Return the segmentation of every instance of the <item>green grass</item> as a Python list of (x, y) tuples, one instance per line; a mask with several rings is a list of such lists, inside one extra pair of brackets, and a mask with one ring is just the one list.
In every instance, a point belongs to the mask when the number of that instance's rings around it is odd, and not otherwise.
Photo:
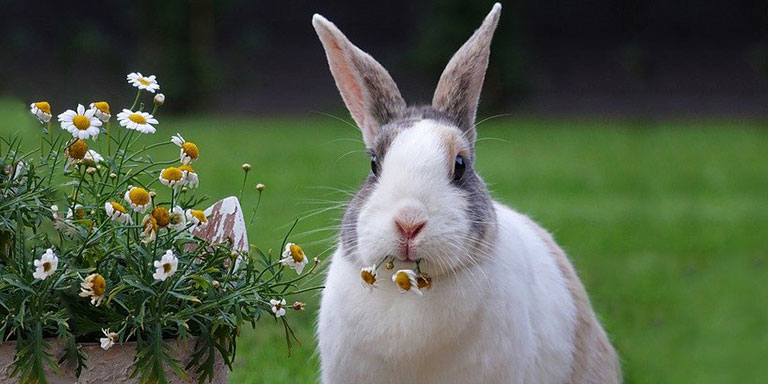
[[(534, 118), (498, 119), (481, 124), (478, 167), (496, 198), (530, 215), (552, 231), (574, 262), (598, 312), (621, 355), (626, 383), (679, 383), (768, 382), (768, 286), (768, 129), (761, 121), (640, 121), (554, 120)], [(345, 200), (344, 190), (354, 190), (369, 170), (356, 130), (328, 117), (273, 119), (206, 117), (162, 119), (159, 132), (151, 140), (164, 140), (177, 131), (201, 146), (201, 159), (195, 164), (201, 178), (200, 191), (215, 199), (238, 193), (242, 179), (241, 162), (252, 163), (244, 206), (247, 213), (255, 205), (254, 185), (260, 181), (268, 186), (255, 220), (249, 226), (251, 242), (263, 248), (277, 247), (292, 219)], [(288, 357), (281, 326), (265, 318), (255, 330), (245, 330), (239, 341), (239, 353), (231, 383), (312, 383), (317, 381), (317, 359), (314, 352), (313, 329), (317, 298), (307, 297), (310, 311), (289, 315), (303, 344)], [(339, 210), (329, 210), (299, 222), (296, 239), (305, 245), (309, 254), (327, 256)], [(18, 103), (0, 102), (0, 135), (22, 134), (29, 148), (34, 148), (39, 127)], [(168, 159), (177, 153), (170, 149), (155, 155)]]

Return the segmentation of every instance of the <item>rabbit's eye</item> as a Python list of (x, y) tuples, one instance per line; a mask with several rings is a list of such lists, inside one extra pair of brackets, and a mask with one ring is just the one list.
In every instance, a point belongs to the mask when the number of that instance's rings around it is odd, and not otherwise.
[(465, 160), (461, 155), (457, 156), (456, 155), (454, 167), (453, 177), (455, 181), (461, 179), (465, 172), (466, 167)]
[(377, 157), (374, 155), (372, 156), (371, 157), (371, 170), (374, 175), (378, 175), (379, 168), (378, 161)]

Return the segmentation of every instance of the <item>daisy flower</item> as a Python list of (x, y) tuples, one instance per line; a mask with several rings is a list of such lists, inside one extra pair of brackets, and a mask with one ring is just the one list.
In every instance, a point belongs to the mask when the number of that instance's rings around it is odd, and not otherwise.
[(139, 187), (129, 186), (129, 190), (125, 193), (124, 197), (125, 201), (129, 203), (131, 207), (135, 212), (144, 213), (151, 204), (151, 199), (149, 194), (147, 190), (143, 188)]
[(30, 103), (30, 112), (37, 117), (37, 118), (41, 123), (45, 123), (49, 122), (52, 116), (50, 104), (46, 101), (42, 101), (38, 102)]
[(168, 226), (175, 231), (179, 231), (183, 230), (186, 226), (186, 216), (184, 211), (180, 206), (175, 206), (169, 214), (169, 222)]
[(157, 234), (158, 228), (158, 224), (156, 219), (150, 214), (145, 216), (142, 221), (142, 226), (144, 227), (144, 231), (140, 235), (142, 243), (148, 244), (155, 240)]
[(103, 276), (97, 273), (95, 273), (86, 277), (84, 281), (81, 284), (81, 291), (79, 295), (81, 297), (91, 297), (91, 304), (97, 307), (102, 303), (106, 290), (106, 281)]
[(94, 115), (101, 121), (106, 123), (110, 120), (111, 116), (110, 108), (109, 104), (105, 101), (99, 102), (92, 102), (89, 106), (90, 109), (94, 110)]
[(376, 266), (375, 264), (370, 267), (365, 267), (361, 269), (361, 274), (360, 274), (362, 281), (364, 287), (370, 289), (374, 288), (377, 280)]
[(286, 243), (284, 251), (282, 255), (283, 257), (280, 261), (282, 265), (287, 266), (295, 270), (296, 270), (297, 274), (301, 274), (304, 268), (307, 263), (307, 258), (302, 248), (294, 243)]
[(418, 286), (417, 277), (415, 272), (411, 270), (399, 270), (394, 274), (392, 275), (392, 279), (396, 286), (397, 286), (401, 293), (412, 292), (420, 296), (422, 295), (422, 293)]
[(172, 188), (176, 186), (185, 184), (186, 180), (186, 174), (187, 173), (176, 167), (169, 167), (164, 169), (160, 173), (159, 180), (165, 185)]
[(116, 202), (107, 202), (104, 207), (107, 215), (110, 219), (121, 224), (131, 224), (132, 220), (126, 209), (120, 204)]
[(58, 215), (59, 211), (59, 209), (57, 205), (51, 205), (50, 209), (52, 213), (52, 216), (54, 220), (58, 220), (59, 219)]
[(191, 188), (196, 188), (199, 184), (199, 179), (198, 175), (194, 169), (188, 164), (184, 164), (177, 168), (183, 172), (184, 172), (186, 181), (185, 185)]
[(193, 224), (190, 228), (190, 231), (197, 229), (203, 229), (208, 223), (208, 221), (204, 211), (200, 210), (188, 209), (186, 212), (186, 217), (187, 221)]
[(166, 252), (159, 261), (154, 261), (154, 267), (156, 268), (156, 272), (152, 275), (155, 280), (164, 281), (169, 277), (173, 275), (176, 271), (178, 266), (178, 259), (174, 254), (172, 250), (167, 250)]
[(112, 347), (119, 338), (119, 334), (109, 331), (109, 329), (101, 329), (105, 337), (100, 338), (100, 345), (103, 350), (107, 350)]
[(58, 265), (58, 257), (56, 256), (51, 248), (48, 248), (45, 252), (40, 259), (34, 260), (34, 266), (37, 268), (33, 274), (34, 279), (44, 280), (48, 277), (52, 275), (56, 272)]
[(160, 88), (155, 75), (151, 75), (146, 77), (139, 72), (134, 72), (129, 74), (128, 74), (126, 78), (129, 83), (135, 87), (145, 90), (151, 93), (153, 93)]
[(158, 227), (162, 228), (167, 227), (170, 223), (170, 215), (169, 210), (162, 206), (157, 206), (151, 211), (150, 215), (154, 218), (156, 222)]
[(66, 218), (69, 220), (73, 218), (80, 219), (84, 218), (86, 212), (84, 206), (80, 204), (76, 204), (74, 208), (74, 211), (70, 208), (67, 213)]
[(104, 158), (94, 150), (88, 150), (82, 160), (83, 163), (89, 166), (91, 166), (95, 165), (104, 161)]
[(270, 301), (271, 309), (275, 316), (277, 318), (281, 317), (285, 315), (286, 311), (284, 307), (286, 303), (285, 299), (278, 300), (274, 299), (270, 299)]
[(171, 141), (175, 144), (180, 147), (180, 159), (183, 164), (188, 164), (198, 159), (199, 155), (199, 150), (196, 144), (192, 142), (185, 141), (183, 137), (178, 133), (176, 135), (172, 136)]
[(138, 111), (135, 112), (128, 109), (123, 109), (122, 112), (118, 113), (117, 118), (120, 125), (129, 129), (138, 131), (142, 133), (149, 134), (156, 133), (156, 128), (151, 124), (158, 124), (159, 122), (150, 114), (146, 112)]
[(71, 133), (74, 137), (82, 140), (90, 138), (96, 139), (99, 134), (102, 123), (99, 119), (94, 116), (95, 112), (93, 109), (86, 110), (82, 104), (79, 104), (76, 111), (68, 110), (58, 116), (58, 119), (61, 124), (61, 127)]

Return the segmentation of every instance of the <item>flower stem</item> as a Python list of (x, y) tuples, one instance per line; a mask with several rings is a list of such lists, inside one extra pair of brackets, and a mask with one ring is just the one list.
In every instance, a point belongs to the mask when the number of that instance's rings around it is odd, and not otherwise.
[(248, 171), (244, 171), (244, 176), (240, 191), (239, 196), (240, 203), (242, 206), (243, 202), (243, 192), (246, 184), (247, 178), (249, 172)]
[(135, 99), (130, 109), (132, 111), (134, 111), (134, 109), (136, 106), (139, 100), (140, 95), (141, 93), (141, 89), (138, 89)]

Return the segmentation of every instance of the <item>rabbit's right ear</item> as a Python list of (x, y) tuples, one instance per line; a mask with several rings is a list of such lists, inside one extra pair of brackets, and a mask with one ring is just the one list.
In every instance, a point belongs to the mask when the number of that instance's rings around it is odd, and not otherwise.
[(352, 117), (362, 131), (364, 142), (368, 147), (372, 147), (376, 133), (381, 126), (402, 115), (406, 107), (405, 103), (394, 81), (385, 69), (369, 55), (352, 44), (336, 26), (321, 15), (315, 14), (312, 19), (312, 23), (323, 45), (333, 77), (345, 103)]

